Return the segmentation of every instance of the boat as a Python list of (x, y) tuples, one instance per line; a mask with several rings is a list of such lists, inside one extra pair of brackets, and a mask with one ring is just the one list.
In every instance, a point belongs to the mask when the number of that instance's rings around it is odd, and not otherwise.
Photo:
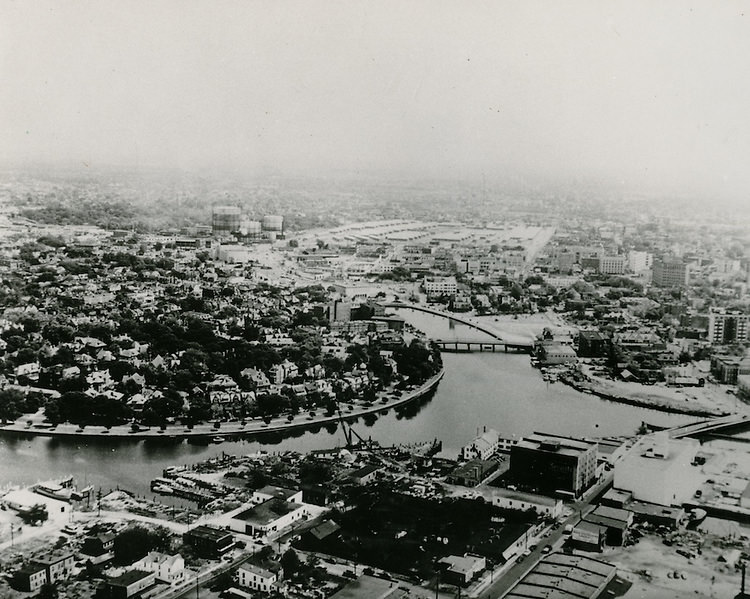
[(174, 490), (170, 487), (166, 485), (160, 484), (153, 484), (151, 487), (152, 491), (161, 494), (169, 495), (174, 494)]
[(216, 436), (211, 439), (211, 441), (212, 443), (219, 444), (224, 442), (224, 438), (220, 436)]

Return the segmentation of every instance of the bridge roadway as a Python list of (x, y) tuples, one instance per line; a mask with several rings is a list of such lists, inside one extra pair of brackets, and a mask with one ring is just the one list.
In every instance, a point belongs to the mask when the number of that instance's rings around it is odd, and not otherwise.
[(708, 419), (703, 419), (699, 421), (667, 429), (670, 437), (676, 439), (691, 436), (714, 432), (746, 424), (750, 424), (750, 415), (732, 414), (727, 416)]
[(511, 347), (533, 347), (533, 340), (524, 336), (510, 334), (506, 332), (500, 332), (483, 324), (476, 322), (469, 318), (428, 307), (404, 302), (390, 302), (383, 305), (388, 308), (405, 308), (414, 310), (449, 319), (477, 330)]

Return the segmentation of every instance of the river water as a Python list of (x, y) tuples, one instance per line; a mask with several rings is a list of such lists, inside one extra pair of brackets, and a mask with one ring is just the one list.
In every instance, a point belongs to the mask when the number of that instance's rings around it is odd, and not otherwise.
[[(551, 384), (542, 380), (539, 371), (531, 368), (528, 355), (496, 353), (453, 354), (443, 353), (446, 374), (432, 397), (397, 412), (392, 410), (376, 419), (359, 420), (352, 426), (363, 438), (371, 437), (386, 445), (428, 441), (437, 438), (443, 441), (443, 454), (452, 457), (485, 426), (496, 429), (502, 436), (517, 437), (536, 431), (579, 436), (601, 436), (633, 434), (643, 420), (660, 425), (677, 425), (693, 418), (608, 402), (576, 391), (560, 383)], [(259, 451), (308, 450), (344, 446), (344, 438), (340, 430), (331, 428), (297, 432), (287, 437), (275, 436), (206, 446), (165, 440), (63, 439), (36, 437), (0, 436), (0, 488), (13, 484), (26, 484), (70, 474), (74, 475), (78, 485), (93, 484), (105, 491), (119, 487), (141, 494), (149, 494), (149, 482), (168, 466), (193, 463), (222, 453), (245, 454)], [(401, 315), (412, 324), (434, 338), (483, 340), (482, 334), (442, 318), (409, 310), (400, 310)]]

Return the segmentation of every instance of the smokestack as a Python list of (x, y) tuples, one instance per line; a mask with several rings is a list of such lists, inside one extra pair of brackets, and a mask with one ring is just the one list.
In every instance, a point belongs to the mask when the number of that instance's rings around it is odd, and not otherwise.
[(742, 563), (741, 584), (741, 595), (744, 599), (745, 595), (745, 591), (746, 573), (746, 565), (744, 561)]

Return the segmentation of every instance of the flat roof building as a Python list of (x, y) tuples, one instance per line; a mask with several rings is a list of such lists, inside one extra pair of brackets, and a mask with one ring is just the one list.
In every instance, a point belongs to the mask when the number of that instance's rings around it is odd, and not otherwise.
[(633, 499), (663, 506), (680, 505), (689, 499), (701, 484), (701, 471), (691, 464), (698, 449), (698, 443), (693, 440), (670, 440), (665, 431), (639, 439), (628, 454), (615, 465), (614, 474), (614, 488), (632, 493)]
[(603, 595), (607, 586), (615, 577), (616, 566), (588, 557), (555, 553), (548, 556), (538, 564), (506, 595), (504, 599), (597, 599)]
[(579, 496), (583, 491), (592, 485), (596, 478), (597, 442), (539, 433), (535, 433), (521, 440), (511, 448), (510, 469), (510, 476), (517, 484), (525, 489), (533, 489), (543, 493), (553, 493), (561, 491)]
[(234, 537), (229, 533), (223, 530), (204, 525), (201, 525), (189, 530), (183, 534), (183, 541), (194, 548), (201, 557), (210, 558), (218, 558), (225, 553), (230, 550), (234, 543)]

